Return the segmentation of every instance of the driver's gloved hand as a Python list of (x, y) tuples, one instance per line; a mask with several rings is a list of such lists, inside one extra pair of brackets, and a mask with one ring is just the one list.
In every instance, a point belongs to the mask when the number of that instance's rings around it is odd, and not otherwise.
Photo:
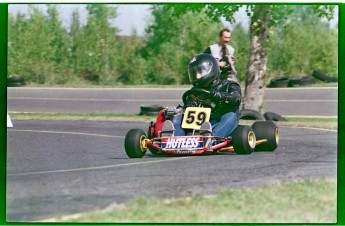
[(212, 95), (216, 101), (222, 102), (229, 103), (236, 105), (239, 105), (241, 100), (240, 98), (241, 98), (240, 94), (237, 92), (225, 93), (224, 91), (223, 93), (219, 92), (215, 91), (217, 92), (213, 92)]
[(188, 98), (186, 103), (184, 107), (186, 108), (187, 107), (194, 107), (198, 106), (198, 103), (191, 98)]
[(213, 92), (212, 95), (213, 98), (218, 101), (222, 100), (222, 96), (220, 92)]

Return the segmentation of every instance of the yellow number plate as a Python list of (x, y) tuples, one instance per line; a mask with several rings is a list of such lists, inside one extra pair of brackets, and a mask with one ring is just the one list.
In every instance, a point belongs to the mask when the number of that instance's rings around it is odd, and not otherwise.
[(201, 125), (206, 121), (209, 121), (210, 116), (211, 112), (211, 108), (190, 107), (187, 107), (185, 111), (184, 116), (182, 122), (182, 128), (187, 129), (200, 129)]

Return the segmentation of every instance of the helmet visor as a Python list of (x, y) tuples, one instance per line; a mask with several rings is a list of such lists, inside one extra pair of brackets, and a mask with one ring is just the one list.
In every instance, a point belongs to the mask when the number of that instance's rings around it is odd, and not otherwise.
[(209, 61), (205, 61), (200, 64), (190, 67), (189, 67), (188, 71), (191, 81), (192, 82), (200, 79), (209, 75), (212, 69), (213, 65), (213, 63)]

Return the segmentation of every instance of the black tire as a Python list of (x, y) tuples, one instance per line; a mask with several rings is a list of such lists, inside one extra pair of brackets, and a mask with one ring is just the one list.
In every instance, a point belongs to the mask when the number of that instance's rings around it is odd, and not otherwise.
[(10, 87), (17, 87), (24, 86), (25, 84), (24, 78), (20, 77), (9, 77), (7, 80), (7, 86)]
[(255, 147), (256, 137), (254, 131), (250, 126), (238, 125), (232, 134), (232, 141), (234, 148), (235, 153), (238, 154), (250, 154), (254, 151)]
[(140, 111), (143, 112), (158, 112), (164, 108), (163, 106), (159, 105), (141, 105), (140, 107)]
[(330, 82), (338, 82), (338, 79), (334, 77), (331, 77), (321, 72), (317, 71), (313, 71), (312, 75), (313, 77), (325, 82), (329, 83)]
[(269, 87), (273, 87), (277, 88), (288, 87), (289, 83), (289, 78), (287, 77), (279, 77), (281, 78), (277, 78), (271, 79)]
[(279, 143), (279, 130), (278, 128), (273, 122), (269, 121), (257, 121), (252, 125), (252, 129), (254, 130), (256, 137), (257, 141), (264, 139), (268, 139), (266, 140), (268, 141), (260, 144), (256, 144), (255, 151), (270, 151), (270, 152), (274, 151), (277, 147)]
[(21, 87), (26, 85), (22, 83), (21, 83), (9, 83), (8, 82), (7, 87)]
[(142, 115), (157, 116), (159, 112), (160, 111), (142, 111), (141, 110), (140, 115)]
[(300, 81), (301, 85), (310, 85), (315, 84), (315, 79), (313, 77), (309, 76), (304, 76), (300, 78)]
[(243, 109), (240, 111), (240, 115), (239, 119), (250, 120), (265, 120), (263, 116), (260, 112), (250, 109)]
[(133, 158), (142, 158), (145, 154), (147, 150), (147, 147), (144, 147), (143, 143), (142, 145), (143, 140), (147, 138), (144, 132), (140, 129), (132, 129), (128, 131), (125, 138), (125, 143), (124, 143), (126, 154), (127, 152), (128, 157)]
[(140, 115), (145, 115), (154, 116), (158, 115), (158, 114), (164, 107), (160, 105), (141, 105), (140, 108)]
[(303, 76), (299, 78), (290, 78), (289, 83), (289, 87), (298, 86), (305, 86), (315, 84), (315, 79), (313, 77), (309, 76)]
[(263, 115), (266, 120), (269, 121), (289, 121), (280, 115), (273, 112), (265, 112), (267, 113), (263, 113), (265, 114)]
[[(148, 146), (148, 150), (154, 155), (158, 155), (159, 153), (155, 148), (149, 147)], [(153, 137), (153, 135), (151, 133), (151, 129), (149, 126), (147, 135), (148, 139), (152, 139)]]
[(289, 85), (287, 86), (291, 87), (296, 86), (300, 86), (301, 84), (301, 79), (299, 78), (290, 78), (289, 83)]

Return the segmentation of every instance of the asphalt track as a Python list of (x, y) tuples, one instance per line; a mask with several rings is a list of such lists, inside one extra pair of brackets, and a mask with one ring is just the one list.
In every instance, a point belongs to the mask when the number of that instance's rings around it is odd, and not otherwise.
[(336, 177), (337, 171), (337, 132), (332, 130), (321, 130), (306, 128), (298, 128), (284, 127), (280, 128), (281, 140), (278, 148), (274, 153), (259, 152), (248, 155), (225, 154), (217, 155), (182, 157), (157, 157), (148, 153), (141, 159), (130, 159), (126, 156), (123, 145), (126, 132), (131, 128), (140, 128), (146, 131), (148, 124), (136, 122), (56, 121), (13, 121), (14, 127), (7, 130), (7, 221), (35, 221), (92, 210), (117, 208), (131, 199), (140, 197), (155, 198), (164, 198), (181, 197), (202, 194), (212, 194), (222, 190), (232, 188), (257, 186), (279, 180), (284, 181), (302, 178)]
[[(92, 89), (82, 88), (8, 88), (7, 97), (7, 106), (9, 112), (54, 112), (77, 113), (130, 113), (135, 114), (140, 112), (140, 105), (146, 104), (150, 105), (155, 104), (166, 106), (172, 106), (180, 104), (182, 95), (188, 88), (145, 88), (141, 89), (135, 88), (96, 88)], [(264, 103), (264, 110), (274, 112), (283, 115), (336, 117), (338, 108), (338, 87), (311, 88), (269, 88), (265, 90)]]

